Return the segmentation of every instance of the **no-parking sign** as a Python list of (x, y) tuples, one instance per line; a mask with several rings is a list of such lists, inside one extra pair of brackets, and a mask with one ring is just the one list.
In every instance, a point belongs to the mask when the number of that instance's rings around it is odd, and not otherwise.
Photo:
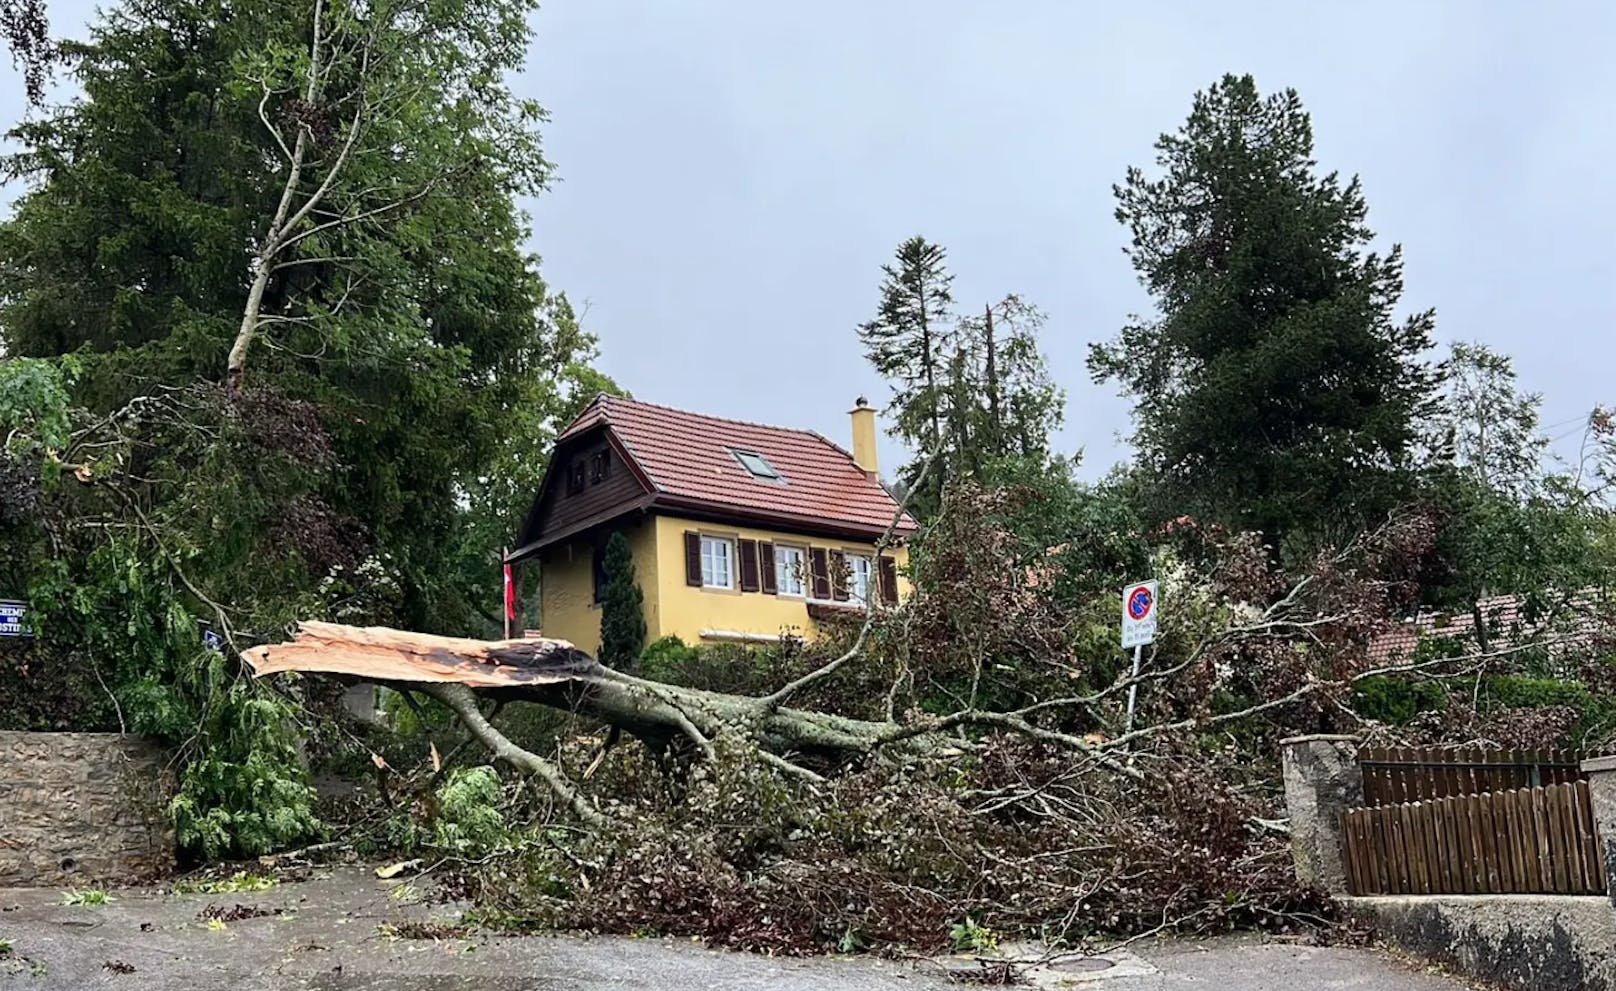
[(1123, 649), (1140, 646), (1153, 642), (1157, 626), (1158, 600), (1158, 583), (1155, 579), (1126, 585), (1122, 592), (1122, 612), (1121, 641)]

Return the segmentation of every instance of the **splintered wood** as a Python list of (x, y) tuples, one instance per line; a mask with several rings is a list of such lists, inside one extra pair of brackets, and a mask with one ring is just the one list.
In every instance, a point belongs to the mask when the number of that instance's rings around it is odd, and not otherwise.
[(320, 622), (303, 622), (292, 641), (250, 648), (241, 654), (256, 676), (292, 671), (347, 675), (371, 681), (458, 684), (473, 688), (521, 687), (560, 683), (598, 672), (597, 662), (565, 640), (539, 638), (487, 641), (422, 634), (381, 627), (358, 627)]

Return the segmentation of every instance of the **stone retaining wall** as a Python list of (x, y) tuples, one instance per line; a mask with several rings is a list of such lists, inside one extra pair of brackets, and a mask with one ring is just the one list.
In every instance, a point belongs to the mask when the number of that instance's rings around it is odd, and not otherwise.
[(1604, 896), (1532, 895), (1431, 895), (1343, 898), (1347, 912), (1372, 925), (1378, 934), (1408, 949), (1500, 985), (1532, 991), (1616, 991), (1616, 914)]
[(174, 790), (166, 752), (145, 738), (121, 734), (0, 731), (0, 886), (24, 886), (149, 877), (170, 871), (174, 866), (175, 838), (165, 810)]

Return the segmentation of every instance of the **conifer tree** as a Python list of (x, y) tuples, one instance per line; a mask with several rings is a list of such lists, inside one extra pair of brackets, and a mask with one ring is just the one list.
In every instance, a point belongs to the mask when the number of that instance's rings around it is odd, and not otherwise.
[(603, 563), (604, 583), (601, 600), (601, 630), (602, 638), (599, 661), (617, 670), (626, 670), (633, 666), (643, 649), (647, 631), (643, 607), (643, 593), (637, 583), (631, 548), (621, 532), (614, 532), (605, 546)]

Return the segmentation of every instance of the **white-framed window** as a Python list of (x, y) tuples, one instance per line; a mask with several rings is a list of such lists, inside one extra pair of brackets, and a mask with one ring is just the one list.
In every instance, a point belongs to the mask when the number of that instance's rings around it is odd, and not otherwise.
[(730, 589), (735, 588), (734, 573), (734, 564), (735, 558), (733, 541), (727, 538), (703, 535), (700, 540), (702, 587)]
[(869, 556), (854, 554), (845, 554), (848, 570), (848, 592), (851, 600), (863, 604), (867, 602), (874, 586), (874, 574), (872, 560)]
[(804, 549), (800, 547), (776, 544), (774, 550), (774, 562), (777, 594), (784, 596), (804, 597), (806, 593), (806, 566)]

